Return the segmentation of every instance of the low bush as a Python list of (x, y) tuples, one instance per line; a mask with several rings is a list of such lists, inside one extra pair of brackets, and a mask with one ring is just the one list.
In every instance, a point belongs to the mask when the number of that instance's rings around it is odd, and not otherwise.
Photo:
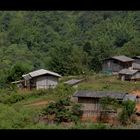
[(45, 89), (47, 90), (34, 90), (29, 93), (28, 96), (29, 97), (33, 96), (36, 97), (48, 94), (49, 91), (50, 93), (49, 89)]
[(63, 98), (65, 99), (61, 99), (55, 103), (50, 103), (47, 107), (42, 110), (41, 116), (48, 115), (55, 115), (54, 121), (59, 123), (62, 122), (70, 122), (72, 121), (77, 122), (82, 114), (81, 107), (80, 105), (75, 104), (71, 102), (69, 98)]
[(72, 106), (72, 110), (73, 114), (80, 117), (83, 113), (83, 111), (81, 109), (81, 105), (79, 104), (75, 104)]
[(26, 127), (28, 125), (32, 125), (34, 124), (33, 119), (36, 116), (37, 110), (33, 110), (28, 108), (23, 107), (25, 106), (20, 105), (16, 106), (11, 106), (10, 104), (10, 106), (6, 104), (0, 104), (0, 128), (3, 129), (20, 129)]
[(26, 96), (24, 95), (18, 94), (14, 94), (12, 95), (8, 98), (7, 99), (6, 101), (5, 99), (5, 103), (12, 103), (10, 104), (18, 102), (24, 99), (25, 99)]
[(25, 93), (21, 91), (20, 92), (18, 91), (19, 92), (12, 90), (14, 91), (5, 90), (1, 90), (0, 93), (0, 102), (3, 103), (8, 104), (12, 104), (23, 100), (25, 99), (32, 98), (36, 97), (34, 98), (45, 95), (48, 93), (48, 90), (35, 90)]
[[(53, 99), (54, 100), (58, 100), (64, 97), (66, 97), (72, 94), (73, 94), (74, 90), (73, 88), (72, 90), (72, 88), (68, 86), (63, 86), (65, 85), (61, 84), (59, 85), (54, 89), (38, 90), (34, 90), (26, 92), (24, 91), (20, 91), (12, 89), (1, 89), (0, 92), (0, 103), (11, 104), (27, 99), (32, 98), (36, 98), (42, 96), (47, 95)], [(65, 102), (65, 104), (69, 103), (65, 100), (66, 101), (59, 101), (61, 102)]]
[(123, 102), (122, 107), (122, 111), (119, 115), (119, 119), (121, 123), (121, 124), (126, 125), (128, 124), (130, 120), (132, 115), (134, 114), (136, 110), (135, 109), (135, 105), (136, 103), (132, 101), (128, 100), (128, 101)]
[(73, 94), (74, 90), (74, 89), (68, 86), (61, 84), (57, 86), (53, 91), (53, 93), (56, 97), (60, 98), (64, 97), (63, 98), (70, 96), (69, 95)]

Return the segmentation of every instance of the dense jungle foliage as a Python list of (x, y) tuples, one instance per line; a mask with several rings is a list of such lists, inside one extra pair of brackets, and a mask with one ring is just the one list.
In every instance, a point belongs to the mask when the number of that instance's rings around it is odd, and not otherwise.
[(38, 69), (43, 68), (57, 72), (63, 75), (75, 75), (85, 73), (90, 71), (99, 72), (101, 69), (101, 64), (103, 59), (113, 55), (124, 55), (131, 56), (140, 55), (140, 11), (0, 11), (0, 87), (5, 87), (7, 82), (8, 83), (15, 80), (19, 80), (21, 75), (27, 72)]

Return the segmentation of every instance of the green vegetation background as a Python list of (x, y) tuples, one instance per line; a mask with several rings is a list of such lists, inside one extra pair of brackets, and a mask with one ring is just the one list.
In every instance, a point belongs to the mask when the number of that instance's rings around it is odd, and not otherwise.
[[(34, 70), (42, 68), (57, 72), (63, 76), (84, 74), (89, 80), (80, 84), (78, 88), (79, 89), (108, 90), (130, 92), (135, 89), (139, 88), (140, 82), (134, 83), (126, 81), (123, 82), (118, 80), (114, 77), (103, 77), (103, 75), (96, 75), (91, 78), (89, 78), (87, 74), (98, 72), (101, 70), (101, 64), (103, 59), (114, 55), (126, 55), (131, 57), (133, 56), (140, 55), (140, 11), (0, 11), (0, 89), (0, 128), (66, 128), (65, 126), (47, 125), (39, 123), (36, 123), (36, 119), (42, 108), (28, 107), (25, 105), (40, 99), (48, 100), (58, 100), (61, 98), (66, 97), (74, 93), (73, 89), (67, 89), (67, 87), (59, 87), (53, 91), (32, 91), (26, 94), (18, 91), (9, 85), (10, 82), (20, 79), (22, 74)], [(105, 126), (101, 124), (82, 124), (78, 122), (77, 125), (70, 127), (74, 129), (79, 128), (105, 128)]]
[(97, 72), (101, 70), (101, 64), (103, 59), (113, 55), (126, 55), (131, 56), (140, 55), (140, 12), (138, 11), (1, 11), (0, 14), (0, 86), (2, 87), (6, 86), (5, 83), (20, 79), (20, 76), (24, 73), (41, 68), (48, 69), (59, 73), (63, 75), (75, 75), (88, 72), (89, 71), (93, 71)]

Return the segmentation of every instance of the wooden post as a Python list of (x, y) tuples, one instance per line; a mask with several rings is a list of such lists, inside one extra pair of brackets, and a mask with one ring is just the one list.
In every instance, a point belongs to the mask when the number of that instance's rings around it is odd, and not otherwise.
[(121, 77), (121, 81), (124, 81), (125, 80), (125, 76), (123, 74)]

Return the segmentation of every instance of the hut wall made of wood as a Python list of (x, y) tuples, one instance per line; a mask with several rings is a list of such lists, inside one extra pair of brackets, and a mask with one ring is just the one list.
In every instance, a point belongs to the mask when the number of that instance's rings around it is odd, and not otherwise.
[(114, 72), (118, 72), (123, 69), (126, 68), (128, 68), (132, 66), (132, 62), (123, 62), (113, 59), (108, 59), (110, 60), (105, 60), (102, 65), (102, 71), (109, 71)]
[(133, 75), (132, 75), (131, 79), (140, 79), (140, 72), (138, 70), (138, 72)]
[(99, 100), (98, 98), (90, 98), (84, 97), (80, 98), (79, 96), (78, 101), (78, 103), (82, 104), (84, 112), (86, 110), (94, 111), (98, 111), (100, 107)]
[(55, 88), (58, 83), (58, 78), (54, 76), (45, 75), (43, 76), (39, 76), (32, 79), (32, 87), (35, 87), (37, 89), (42, 89)]
[(135, 58), (134, 62), (140, 64), (140, 59), (139, 58)]
[(119, 61), (110, 60), (106, 60), (103, 62), (102, 69), (103, 71), (107, 71), (116, 72), (121, 71), (119, 70), (123, 69), (123, 65), (122, 67), (121, 63), (119, 63)]
[(123, 80), (121, 81), (127, 80), (131, 80), (132, 78), (132, 76), (131, 75), (119, 74), (119, 79)]

